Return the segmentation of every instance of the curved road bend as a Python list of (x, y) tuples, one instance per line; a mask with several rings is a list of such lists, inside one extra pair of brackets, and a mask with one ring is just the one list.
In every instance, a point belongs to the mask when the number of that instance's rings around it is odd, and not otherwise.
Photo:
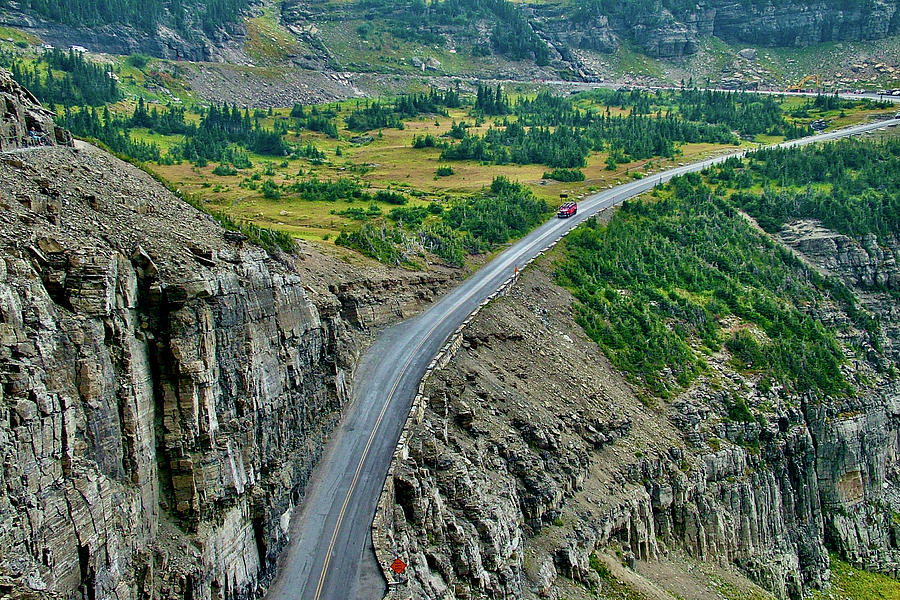
[[(386, 586), (371, 548), (371, 522), (395, 447), (421, 379), (430, 361), (457, 326), (519, 267), (548, 247), (551, 243), (595, 213), (644, 192), (675, 176), (699, 170), (737, 154), (730, 154), (680, 167), (595, 194), (579, 202), (579, 214), (568, 219), (551, 219), (506, 250), (423, 313), (384, 331), (363, 358), (355, 376), (352, 400), (339, 427), (335, 430), (311, 479), (307, 494), (291, 524), (291, 543), (280, 559), (278, 575), (267, 595), (268, 600), (381, 600)], [(883, 122), (858, 126), (785, 143), (788, 147), (868, 132), (887, 125)]]

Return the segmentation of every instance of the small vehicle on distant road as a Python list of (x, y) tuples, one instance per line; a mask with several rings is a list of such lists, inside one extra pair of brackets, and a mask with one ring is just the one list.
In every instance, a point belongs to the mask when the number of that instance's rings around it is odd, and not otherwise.
[(557, 218), (567, 218), (575, 215), (577, 211), (577, 203), (569, 201), (561, 205), (557, 213)]

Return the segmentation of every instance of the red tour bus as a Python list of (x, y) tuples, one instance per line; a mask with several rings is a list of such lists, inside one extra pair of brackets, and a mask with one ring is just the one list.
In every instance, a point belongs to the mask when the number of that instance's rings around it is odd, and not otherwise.
[(558, 218), (567, 218), (575, 215), (577, 211), (577, 202), (567, 202), (560, 206), (557, 215)]

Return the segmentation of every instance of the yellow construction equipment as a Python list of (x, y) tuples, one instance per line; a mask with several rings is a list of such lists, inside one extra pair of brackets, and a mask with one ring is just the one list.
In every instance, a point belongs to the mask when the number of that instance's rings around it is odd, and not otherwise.
[(818, 90), (820, 89), (820, 76), (817, 74), (807, 76), (802, 79), (797, 83), (787, 88), (786, 91), (799, 92), (803, 91), (805, 84), (811, 81), (815, 81), (815, 89)]

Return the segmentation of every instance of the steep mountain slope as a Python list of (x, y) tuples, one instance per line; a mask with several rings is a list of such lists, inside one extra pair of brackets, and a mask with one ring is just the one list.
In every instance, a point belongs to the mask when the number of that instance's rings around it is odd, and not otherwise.
[[(601, 333), (607, 322), (624, 338), (627, 320), (590, 313), (584, 306), (623, 306), (639, 293), (616, 282), (614, 291), (586, 286), (596, 296), (575, 298), (555, 283), (564, 254), (559, 252), (524, 272), (508, 294), (487, 306), (463, 332), (453, 357), (425, 381), (422, 419), (413, 419), (389, 477), (376, 525), (383, 555), (398, 555), (409, 563), (408, 583), (398, 588), (415, 598), (672, 598), (798, 598), (830, 581), (829, 550), (866, 568), (895, 574), (898, 561), (898, 383), (896, 372), (898, 331), (896, 238), (848, 237), (804, 220), (791, 221), (778, 236), (803, 259), (799, 263), (737, 215), (720, 213), (715, 222), (730, 221), (783, 266), (779, 295), (793, 286), (811, 290), (809, 267), (843, 280), (859, 303), (882, 321), (878, 329), (861, 330), (861, 316), (844, 301), (813, 294), (796, 306), (833, 331), (840, 349), (840, 378), (853, 383), (853, 392), (800, 391), (794, 384), (773, 385), (765, 362), (777, 353), (773, 346), (751, 361), (740, 347), (728, 341), (715, 350), (689, 335), (690, 351), (703, 357), (703, 366), (691, 385), (676, 372), (693, 361), (690, 357), (659, 370), (663, 383), (676, 392), (669, 400), (654, 399), (636, 368), (624, 378), (573, 318)], [(705, 277), (694, 270), (656, 273), (646, 267), (660, 249), (632, 236), (629, 262), (620, 261), (617, 269), (659, 277), (679, 290), (667, 296), (664, 285), (636, 317), (643, 335), (634, 345), (640, 356), (622, 354), (622, 360), (644, 360), (672, 330), (692, 329), (703, 296), (680, 281)], [(731, 336), (766, 336), (746, 315), (739, 318), (719, 306), (716, 326)], [(715, 269), (749, 283), (742, 261), (727, 245), (718, 245)], [(808, 359), (831, 342), (823, 342), (820, 348), (794, 351), (801, 376), (820, 377), (825, 369)], [(764, 311), (775, 323), (782, 318), (773, 304), (748, 290), (737, 301)], [(697, 221), (684, 245), (688, 253), (708, 235), (710, 225)], [(678, 316), (656, 331), (650, 313), (665, 304)], [(606, 258), (595, 245), (595, 270), (603, 272)], [(659, 222), (659, 230), (678, 237), (674, 222)], [(608, 342), (614, 360), (624, 343)], [(770, 268), (756, 262), (757, 275)]]
[(243, 15), (252, 3), (248, 0), (152, 0), (139, 2), (110, 0), (17, 0), (1, 0), (0, 5), (0, 24), (29, 30), (56, 46), (78, 45), (113, 54), (145, 53), (162, 58), (193, 60), (220, 60), (230, 58), (224, 51), (232, 38), (241, 39)]
[[(682, 75), (721, 79), (718, 63), (729, 56), (761, 77), (737, 77), (738, 82), (785, 85), (811, 72), (794, 72), (791, 61), (771, 58), (757, 64), (753, 48), (798, 48), (827, 43), (878, 41), (900, 33), (898, 0), (851, 0), (817, 3), (710, 0), (699, 2), (633, 0), (622, 3), (581, 0), (514, 2), (506, 0), (403, 0), (395, 3), (385, 0), (262, 0), (250, 4), (242, 0), (152, 1), (145, 12), (126, 1), (119, 17), (102, 16), (106, 0), (81, 0), (75, 3), (38, 3), (5, 1), (0, 4), (0, 24), (20, 29), (58, 46), (81, 45), (93, 51), (117, 54), (143, 53), (172, 60), (211, 61), (264, 69), (259, 75), (277, 73), (272, 85), (279, 89), (295, 68), (305, 69), (313, 81), (323, 73), (425, 74), (523, 80), (540, 79), (632, 80), (643, 75), (676, 82)], [(815, 70), (836, 73), (849, 67), (836, 63), (815, 66)], [(744, 63), (738, 60), (738, 50), (751, 45)], [(199, 86), (210, 85), (203, 76), (195, 78)], [(289, 82), (290, 90), (300, 90), (299, 82)], [(669, 73), (672, 62), (681, 68)], [(373, 85), (360, 79), (359, 87)], [(247, 70), (232, 75), (246, 77)]]
[[(452, 281), (453, 273), (403, 273), (367, 264), (356, 267), (307, 247), (294, 256), (271, 256), (173, 196), (145, 173), (97, 149), (54, 146), (0, 154), (0, 394), (3, 482), (0, 498), (0, 570), (6, 591), (63, 598), (246, 598), (255, 594), (272, 574), (277, 556), (286, 543), (291, 513), (303, 495), (308, 477), (348, 397), (354, 366), (370, 331), (418, 309)], [(42, 115), (29, 97), (0, 70), (0, 88), (9, 114)], [(24, 143), (20, 127), (12, 146)]]
[[(574, 14), (566, 15), (577, 29), (578, 25), (595, 23), (599, 19), (608, 22), (610, 28), (620, 40), (632, 39), (651, 57), (674, 57), (692, 54), (698, 50), (700, 38), (713, 35), (728, 43), (767, 46), (799, 47), (824, 42), (880, 39), (897, 32), (897, 3), (890, 0), (869, 3), (852, 1), (840, 3), (758, 2), (737, 2), (714, 0), (697, 3), (669, 1), (659, 3), (639, 2), (612, 4), (594, 1), (573, 2)], [(582, 47), (594, 47), (590, 41)]]

